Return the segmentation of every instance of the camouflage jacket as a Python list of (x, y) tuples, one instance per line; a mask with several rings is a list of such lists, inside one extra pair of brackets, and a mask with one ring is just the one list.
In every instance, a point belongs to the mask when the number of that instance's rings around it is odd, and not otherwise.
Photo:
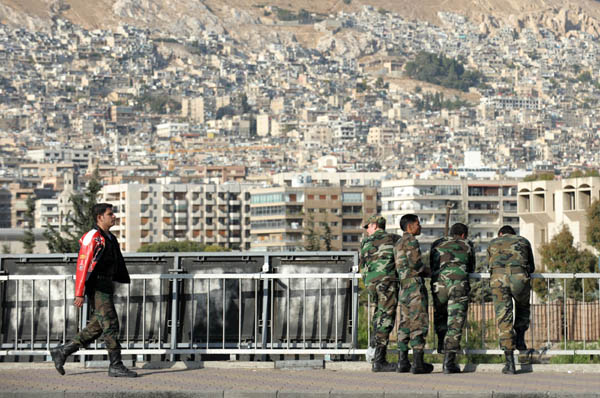
[(468, 274), (474, 272), (475, 266), (475, 259), (474, 250), (471, 242), (465, 239), (459, 239), (451, 237), (445, 237), (435, 241), (432, 245), (430, 253), (430, 264), (432, 275), (434, 279), (442, 272), (455, 274), (455, 279), (468, 279)]
[(394, 255), (393, 251), (394, 245), (399, 238), (399, 235), (388, 233), (383, 230), (378, 230), (371, 235), (364, 238), (361, 243), (359, 258), (359, 266), (366, 286), (384, 280), (397, 280), (395, 273), (394, 262)]
[(509, 266), (521, 266), (529, 273), (535, 272), (534, 258), (530, 242), (526, 238), (511, 234), (507, 234), (496, 238), (491, 241), (488, 248), (488, 266), (490, 271), (494, 268), (503, 268)]
[(400, 240), (399, 239), (394, 247), (394, 252), (396, 271), (399, 279), (401, 280), (414, 277), (425, 276), (429, 273), (429, 269), (427, 267), (422, 261), (419, 243), (412, 233), (405, 232)]

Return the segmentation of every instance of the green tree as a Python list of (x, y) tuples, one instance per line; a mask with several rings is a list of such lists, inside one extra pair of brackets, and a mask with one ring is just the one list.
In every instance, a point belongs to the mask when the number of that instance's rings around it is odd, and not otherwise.
[(310, 214), (307, 221), (305, 231), (305, 235), (304, 246), (305, 250), (310, 251), (319, 251), (320, 247), (319, 237), (315, 229), (315, 225), (314, 216)]
[(322, 224), (323, 232), (321, 236), (323, 241), (325, 251), (331, 251), (332, 247), (332, 231), (328, 221), (327, 222), (327, 218)]
[(57, 229), (47, 223), (44, 235), (48, 242), (47, 245), (51, 253), (73, 253), (79, 251), (79, 238), (91, 229), (95, 224), (95, 220), (92, 214), (92, 208), (97, 202), (98, 193), (102, 187), (99, 177), (98, 169), (97, 168), (88, 183), (86, 189), (83, 193), (73, 193), (69, 199), (73, 205), (73, 212), (67, 215), (67, 221)]
[(32, 253), (35, 246), (35, 237), (33, 231), (35, 215), (35, 200), (34, 195), (30, 195), (26, 201), (26, 210), (24, 216), (25, 220), (27, 223), (27, 227), (25, 231), (24, 236), (21, 241), (23, 244), (24, 252), (28, 254)]
[(595, 200), (587, 210), (588, 221), (587, 230), (587, 240), (588, 244), (595, 248), (600, 253), (600, 200)]
[(142, 245), (137, 251), (140, 252), (216, 252), (231, 251), (231, 249), (226, 248), (215, 245), (207, 245), (197, 242), (187, 240), (185, 241), (173, 241), (150, 243)]
[[(564, 225), (559, 233), (554, 236), (547, 244), (543, 244), (540, 248), (540, 252), (542, 256), (542, 263), (548, 271), (566, 273), (586, 273), (593, 272), (596, 264), (596, 256), (587, 249), (581, 250), (573, 245), (574, 240), (573, 236), (568, 227)], [(536, 279), (534, 282), (534, 290), (544, 299), (548, 299), (553, 300), (557, 299), (562, 300), (564, 294), (563, 287), (566, 286), (566, 297), (578, 300), (583, 300), (582, 289), (582, 281), (585, 281), (586, 300), (590, 300), (597, 296), (597, 281), (590, 279), (567, 279), (566, 283), (562, 280), (550, 280), (550, 289), (548, 292), (547, 281)]]

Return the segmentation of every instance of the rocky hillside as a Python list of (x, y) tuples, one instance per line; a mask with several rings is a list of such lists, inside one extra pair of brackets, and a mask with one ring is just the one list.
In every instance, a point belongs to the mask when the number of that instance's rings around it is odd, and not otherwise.
[[(59, 15), (87, 28), (111, 28), (124, 23), (169, 32), (178, 35), (193, 35), (206, 29), (218, 32), (227, 31), (243, 40), (256, 39), (292, 40), (297, 38), (315, 46), (328, 44), (319, 40), (322, 35), (311, 26), (283, 26), (276, 13), (268, 11), (276, 7), (295, 13), (303, 9), (316, 14), (323, 18), (341, 11), (351, 12), (360, 10), (364, 5), (371, 5), (377, 9), (393, 11), (409, 19), (427, 20), (439, 25), (438, 11), (449, 11), (465, 15), (480, 26), (483, 33), (492, 33), (500, 26), (507, 24), (519, 30), (526, 28), (537, 30), (544, 28), (561, 35), (582, 31), (600, 37), (600, 1), (591, 0), (420, 0), (416, 8), (413, 0), (275, 0), (267, 2), (259, 0), (36, 0), (0, 0), (0, 21), (5, 24), (25, 26), (31, 29), (44, 29), (51, 17)], [(350, 39), (360, 41), (360, 37)]]

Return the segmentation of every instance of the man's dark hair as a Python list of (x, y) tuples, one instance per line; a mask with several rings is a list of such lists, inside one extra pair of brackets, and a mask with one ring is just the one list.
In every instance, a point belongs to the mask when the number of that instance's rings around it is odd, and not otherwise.
[(108, 203), (97, 203), (99, 204), (95, 204), (92, 208), (92, 214), (94, 221), (95, 224), (97, 221), (98, 216), (103, 215), (106, 211), (106, 210), (110, 208), (111, 210), (113, 207), (113, 205)]
[(401, 217), (400, 222), (400, 226), (402, 231), (406, 231), (406, 229), (407, 225), (419, 221), (419, 219), (417, 215), (413, 214), (406, 214)]
[(516, 233), (514, 229), (509, 225), (504, 225), (506, 226), (501, 227), (499, 231), (498, 230), (498, 235), (502, 235), (509, 234), (516, 235)]
[(456, 237), (460, 237), (463, 235), (466, 237), (468, 234), (468, 228), (465, 224), (461, 223), (454, 223), (451, 228), (449, 232), (450, 236)]

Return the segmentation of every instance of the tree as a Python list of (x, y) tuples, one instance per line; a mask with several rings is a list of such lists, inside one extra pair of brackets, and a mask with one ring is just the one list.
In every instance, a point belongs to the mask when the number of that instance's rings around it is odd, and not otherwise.
[[(584, 273), (593, 272), (596, 264), (596, 256), (587, 249), (581, 250), (573, 245), (574, 238), (568, 227), (564, 225), (559, 233), (554, 236), (548, 244), (543, 244), (540, 248), (540, 252), (542, 256), (542, 262), (548, 271), (567, 273)], [(544, 299), (557, 299), (562, 300), (564, 293), (563, 286), (566, 286), (566, 297), (578, 300), (583, 299), (582, 290), (582, 279), (567, 279), (566, 283), (561, 280), (550, 280), (550, 289), (548, 292), (547, 282), (537, 279), (534, 282), (534, 290)], [(597, 296), (597, 280), (585, 279), (586, 301)]]
[(320, 247), (319, 237), (315, 229), (314, 215), (310, 214), (308, 218), (307, 223), (305, 230), (305, 235), (304, 246), (305, 250), (310, 251), (319, 251)]
[(32, 253), (35, 246), (35, 237), (33, 231), (35, 215), (35, 199), (33, 195), (30, 195), (26, 201), (26, 210), (24, 216), (25, 220), (27, 223), (27, 227), (25, 231), (24, 236), (21, 240), (23, 244), (24, 252), (28, 254)]
[(600, 251), (600, 200), (595, 200), (587, 210), (588, 221), (587, 231), (587, 242), (598, 251)]
[(331, 251), (332, 247), (332, 233), (331, 228), (328, 221), (327, 222), (327, 218), (322, 224), (323, 231), (322, 238), (324, 246), (326, 251)]
[(140, 252), (216, 252), (231, 251), (231, 249), (226, 248), (214, 245), (207, 245), (197, 242), (186, 240), (188, 241), (172, 241), (151, 243), (142, 245), (137, 251)]
[[(98, 169), (96, 169), (89, 182), (84, 193), (73, 193), (69, 199), (73, 204), (73, 213), (68, 213), (66, 223), (57, 229), (47, 223), (44, 235), (48, 242), (47, 245), (51, 253), (73, 253), (79, 251), (79, 238), (92, 229), (95, 224), (95, 220), (92, 214), (92, 208), (97, 203), (97, 196), (102, 187), (99, 177)], [(72, 230), (69, 222), (75, 228)]]

